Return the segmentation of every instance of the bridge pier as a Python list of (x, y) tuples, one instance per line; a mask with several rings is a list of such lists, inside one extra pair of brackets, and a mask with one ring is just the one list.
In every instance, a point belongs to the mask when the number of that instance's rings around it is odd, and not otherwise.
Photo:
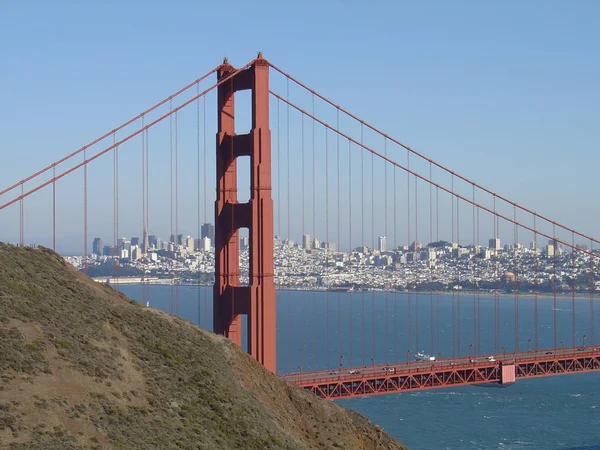
[(502, 385), (513, 384), (516, 380), (516, 368), (515, 364), (501, 364), (500, 384)]

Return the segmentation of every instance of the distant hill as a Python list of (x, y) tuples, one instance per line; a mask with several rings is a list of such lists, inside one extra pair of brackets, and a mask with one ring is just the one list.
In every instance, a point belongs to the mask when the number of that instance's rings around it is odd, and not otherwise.
[(42, 248), (21, 248), (0, 243), (0, 448), (53, 450), (88, 449), (295, 449), (401, 449), (405, 448), (359, 414), (318, 398), (272, 375), (225, 338), (204, 331), (190, 323), (155, 309), (142, 306), (106, 286), (98, 284), (69, 266), (55, 252)]

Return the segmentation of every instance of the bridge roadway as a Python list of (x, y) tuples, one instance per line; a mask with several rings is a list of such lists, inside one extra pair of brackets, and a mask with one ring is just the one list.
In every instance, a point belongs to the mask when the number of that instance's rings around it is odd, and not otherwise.
[(600, 371), (600, 346), (586, 346), (586, 347), (552, 349), (535, 351), (455, 358), (430, 361), (417, 361), (392, 364), (384, 364), (311, 372), (301, 372), (285, 375), (283, 378), (323, 398), (334, 399), (376, 395), (407, 391), (429, 389), (464, 385), (493, 383), (510, 384), (520, 378), (528, 378), (584, 372)]

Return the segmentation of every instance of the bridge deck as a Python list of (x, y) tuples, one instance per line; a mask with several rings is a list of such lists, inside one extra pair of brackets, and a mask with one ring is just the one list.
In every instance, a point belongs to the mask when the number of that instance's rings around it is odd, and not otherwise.
[(496, 355), (490, 360), (488, 356), (483, 356), (393, 364), (366, 366), (333, 371), (297, 373), (284, 376), (285, 379), (325, 399), (334, 399), (386, 394), (398, 392), (487, 383), (510, 383), (517, 379), (596, 371), (600, 371), (600, 347), (588, 347), (555, 349)]

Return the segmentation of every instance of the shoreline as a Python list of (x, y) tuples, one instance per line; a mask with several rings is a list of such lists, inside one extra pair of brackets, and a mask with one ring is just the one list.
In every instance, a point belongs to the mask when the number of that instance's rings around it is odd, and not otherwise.
[[(516, 298), (529, 298), (533, 299), (537, 298), (546, 299), (564, 299), (573, 298), (576, 300), (590, 300), (590, 296), (594, 300), (600, 300), (600, 291), (591, 293), (578, 293), (566, 292), (546, 293), (521, 292), (509, 293), (500, 293), (488, 291), (473, 291), (465, 290), (443, 291), (397, 291), (377, 289), (356, 291), (352, 290), (304, 289), (299, 288), (281, 287), (276, 287), (276, 291), (289, 292), (321, 293), (337, 295), (338, 294), (379, 294), (427, 296), (437, 295), (453, 295), (457, 297), (470, 297), (479, 296), (505, 298), (515, 299)], [(119, 278), (116, 283), (106, 283), (107, 280), (112, 280), (112, 278), (92, 278), (95, 282), (107, 284), (110, 286), (127, 285), (182, 286), (196, 288), (211, 288), (213, 284), (181, 283), (174, 283), (169, 280), (154, 279), (143, 283), (137, 276), (132, 278)]]

